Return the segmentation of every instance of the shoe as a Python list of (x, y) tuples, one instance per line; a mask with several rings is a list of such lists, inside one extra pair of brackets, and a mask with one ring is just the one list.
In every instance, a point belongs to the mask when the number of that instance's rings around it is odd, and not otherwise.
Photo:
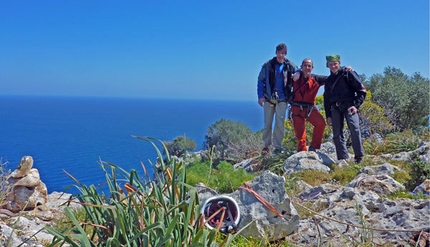
[(312, 147), (310, 147), (309, 146), (308, 151), (311, 151), (316, 152), (316, 149)]
[(261, 154), (262, 155), (264, 156), (270, 154), (270, 152), (269, 148), (266, 147), (262, 149)]
[(363, 156), (359, 156), (354, 158), (354, 162), (357, 164), (361, 164), (362, 162)]

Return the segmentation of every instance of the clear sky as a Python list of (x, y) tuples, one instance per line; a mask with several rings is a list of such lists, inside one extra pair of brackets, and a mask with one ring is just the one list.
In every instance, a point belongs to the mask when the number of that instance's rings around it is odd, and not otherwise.
[(119, 1), (107, 0), (101, 1), (65, 0), (10, 1), (0, 0), (0, 94), (13, 95), (59, 95), (176, 98), (257, 100), (256, 91), (257, 76), (262, 64), (275, 55), (275, 48), (278, 43), (286, 43), (288, 47), (287, 58), (299, 65), (303, 59), (309, 57), (314, 60), (315, 74), (328, 74), (329, 70), (325, 66), (325, 54), (340, 53), (342, 65), (350, 65), (360, 74), (370, 75), (382, 73), (386, 66), (396, 67), (409, 76), (418, 71), (423, 77), (429, 78), (429, 0), (389, 0), (331, 1), (315, 0), (303, 1), (219, 0), (215, 1), (159, 0)]

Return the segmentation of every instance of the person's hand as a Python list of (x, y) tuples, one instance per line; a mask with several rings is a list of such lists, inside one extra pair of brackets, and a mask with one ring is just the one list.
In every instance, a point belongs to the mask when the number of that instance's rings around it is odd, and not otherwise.
[(355, 70), (350, 66), (349, 65), (345, 67), (345, 70), (350, 72)]
[(264, 101), (265, 103), (265, 98), (259, 98), (258, 100), (258, 104), (261, 106), (263, 106)]
[(352, 106), (348, 108), (348, 111), (349, 115), (355, 115), (353, 114), (357, 113), (358, 110), (357, 109), (355, 106)]
[(295, 72), (293, 75), (293, 81), (295, 81), (299, 80), (300, 76), (300, 72)]
[(327, 120), (327, 125), (331, 126), (332, 125), (332, 121), (331, 117), (328, 117)]

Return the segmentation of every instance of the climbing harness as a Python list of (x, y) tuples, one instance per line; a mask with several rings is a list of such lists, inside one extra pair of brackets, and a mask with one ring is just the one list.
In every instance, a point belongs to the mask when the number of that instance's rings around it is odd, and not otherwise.
[[(306, 113), (305, 118), (308, 119), (314, 109), (314, 104), (305, 102), (294, 102), (290, 105), (295, 106), (300, 108), (300, 111), (306, 110)], [(292, 117), (294, 116), (301, 117), (301, 115), (292, 115)]]

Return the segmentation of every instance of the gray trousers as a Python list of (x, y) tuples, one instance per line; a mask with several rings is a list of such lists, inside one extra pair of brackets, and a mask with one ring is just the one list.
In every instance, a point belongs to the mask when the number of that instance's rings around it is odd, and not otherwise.
[(266, 101), (263, 106), (264, 112), (264, 128), (262, 132), (262, 135), (264, 146), (268, 148), (272, 143), (272, 130), (273, 118), (275, 118), (275, 122), (273, 132), (273, 146), (278, 149), (281, 148), (282, 142), (284, 136), (285, 130), (284, 124), (285, 120), (287, 106), (287, 102), (279, 102), (276, 104), (272, 104)]
[(350, 115), (346, 110), (342, 111), (337, 107), (333, 106), (331, 108), (332, 127), (333, 131), (333, 140), (335, 145), (337, 157), (338, 160), (343, 159), (348, 159), (349, 157), (343, 130), (344, 130), (344, 119), (346, 119), (347, 125), (351, 133), (352, 147), (356, 158), (364, 156), (364, 149), (362, 145), (361, 133), (359, 123), (359, 114)]

